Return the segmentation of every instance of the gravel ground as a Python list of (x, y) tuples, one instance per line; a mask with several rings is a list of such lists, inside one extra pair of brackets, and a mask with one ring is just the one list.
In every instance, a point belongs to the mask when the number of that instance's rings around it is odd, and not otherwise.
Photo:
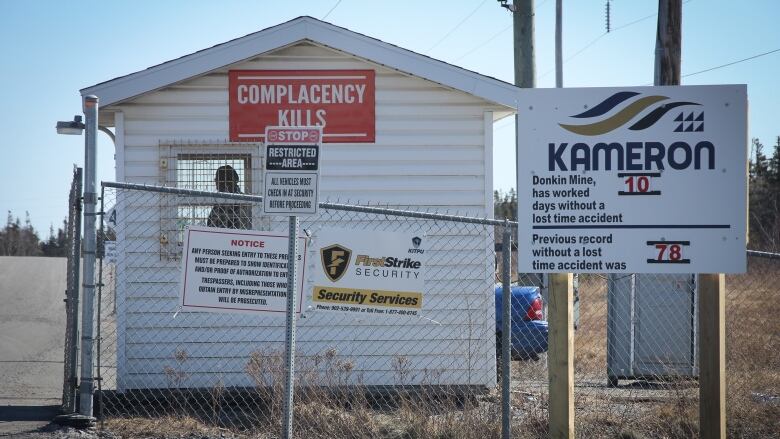
[(42, 437), (72, 437), (68, 436), (52, 436), (61, 433), (53, 431), (35, 432), (45, 427), (57, 413), (62, 394), (65, 317), (66, 258), (20, 257), (0, 257), (0, 381), (0, 436), (11, 437), (40, 437), (30, 435), (45, 435)]

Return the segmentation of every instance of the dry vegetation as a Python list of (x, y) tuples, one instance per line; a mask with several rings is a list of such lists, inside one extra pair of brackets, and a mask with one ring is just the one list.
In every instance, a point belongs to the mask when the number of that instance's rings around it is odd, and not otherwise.
[[(500, 389), (483, 395), (467, 395), (437, 384), (435, 370), (429, 374), (429, 384), (382, 394), (366, 392), (353, 361), (332, 349), (299, 360), (296, 396), (294, 435), (301, 438), (473, 438), (484, 439), (501, 437)], [(575, 362), (577, 383), (575, 405), (578, 437), (631, 438), (698, 438), (698, 389), (695, 381), (646, 381), (611, 389), (606, 387), (606, 284), (602, 276), (581, 276), (581, 317), (576, 339)], [(780, 431), (780, 354), (780, 262), (751, 258), (749, 274), (727, 277), (727, 401), (729, 438), (776, 438)], [(253, 391), (235, 392), (218, 384), (198, 396), (186, 391), (174, 391), (153, 406), (145, 405), (142, 417), (128, 413), (115, 413), (103, 423), (104, 430), (120, 437), (206, 437), (277, 437), (281, 424), (284, 371), (282, 351), (266, 351), (252, 354), (244, 368), (255, 384)], [(514, 362), (512, 399), (513, 437), (524, 438), (547, 437), (547, 415), (546, 364), (542, 362)], [(397, 383), (404, 383), (408, 359), (400, 357), (393, 362)], [(181, 378), (174, 371), (170, 373), (171, 386), (176, 387)], [(177, 364), (187, 359), (183, 353), (176, 356)]]
[[(624, 390), (618, 393), (605, 388), (582, 384), (594, 376), (606, 381), (606, 315), (607, 311), (606, 282), (602, 276), (588, 275), (580, 278), (580, 328), (575, 339), (576, 401), (578, 434), (584, 437), (654, 437), (683, 438), (698, 437), (698, 388), (695, 381), (680, 381), (636, 382), (634, 387), (621, 386)], [(780, 433), (780, 327), (780, 261), (750, 257), (748, 274), (728, 276), (726, 281), (727, 295), (726, 313), (727, 343), (727, 425), (729, 437), (748, 438), (777, 438)]]
[(780, 261), (755, 258), (749, 258), (749, 274), (727, 276), (727, 298), (726, 309), (727, 331), (727, 407), (729, 432), (731, 437), (758, 437), (775, 438), (780, 436)]

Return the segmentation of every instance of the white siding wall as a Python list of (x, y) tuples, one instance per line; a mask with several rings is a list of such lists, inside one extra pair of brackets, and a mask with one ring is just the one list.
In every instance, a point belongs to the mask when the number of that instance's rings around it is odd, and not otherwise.
[[(311, 44), (301, 44), (230, 67), (234, 69), (376, 69), (376, 142), (372, 144), (325, 144), (320, 199), (367, 202), (482, 216), (492, 216), (492, 112), (498, 109), (481, 99)], [(392, 359), (404, 355), (409, 361), (408, 383), (432, 381), (443, 384), (491, 385), (495, 382), (492, 236), (477, 233), (482, 227), (460, 228), (453, 237), (442, 231), (432, 233), (432, 250), (427, 255), (433, 263), (428, 277), (425, 307), (433, 309), (422, 318), (404, 323), (356, 321), (333, 315), (313, 314), (300, 321), (298, 352), (311, 355), (332, 347), (355, 363), (354, 376), (366, 384), (396, 384), (399, 377)], [(154, 388), (171, 386), (210, 387), (220, 380), (227, 385), (252, 385), (244, 370), (250, 352), (260, 349), (283, 349), (284, 331), (282, 320), (241, 315), (186, 313), (173, 317), (177, 307), (178, 263), (159, 260), (160, 201), (154, 196), (119, 196), (124, 254), (118, 259), (119, 282), (118, 355), (118, 387), (123, 388)], [(159, 164), (161, 143), (219, 143), (228, 138), (228, 68), (138, 98), (113, 108), (120, 111), (123, 168), (120, 174), (129, 183), (160, 184), (165, 180)], [(435, 264), (437, 256), (469, 249), (459, 266)], [(172, 370), (186, 373), (179, 383)], [(186, 352), (186, 360), (176, 359), (176, 352)]]

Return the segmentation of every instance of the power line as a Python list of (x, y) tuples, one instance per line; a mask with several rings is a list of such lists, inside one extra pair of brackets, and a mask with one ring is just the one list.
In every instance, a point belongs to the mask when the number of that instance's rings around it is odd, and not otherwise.
[(613, 32), (633, 25), (646, 20), (653, 17), (657, 16), (657, 12), (643, 17), (633, 21), (612, 29)]
[(486, 45), (505, 32), (510, 29), (514, 25), (510, 24), (502, 29), (479, 45), (470, 50), (454, 60), (453, 62), (456, 62), (466, 57)]
[[(646, 20), (657, 16), (657, 13), (647, 15), (635, 20), (617, 27), (612, 28), (611, 31), (603, 33), (588, 43), (576, 52), (564, 60), (563, 63), (567, 62), (574, 58), (595, 44), (595, 43), (608, 34), (618, 31), (639, 23)], [(554, 71), (554, 68), (547, 71), (538, 78), (542, 78)], [(694, 0), (687, 0), (682, 3), (684, 5)]]
[(694, 72), (683, 75), (681, 77), (687, 77), (711, 71), (743, 62), (765, 56), (773, 53), (780, 52), (780, 48), (775, 49), (755, 55), (745, 58), (724, 64), (717, 66)]
[[(608, 32), (604, 32), (571, 55), (562, 61), (564, 64), (577, 56), (592, 46), (596, 43), (602, 38), (608, 34)], [(552, 68), (547, 71), (539, 76), (540, 79), (548, 75), (553, 72), (556, 68)], [(615, 29), (612, 30), (615, 31)]]
[[(586, 50), (592, 46), (602, 38), (610, 33), (615, 32), (656, 16), (658, 14), (651, 14), (638, 19), (618, 27), (613, 28), (608, 32), (604, 32), (571, 55), (564, 60), (563, 63), (567, 62), (579, 55)], [(547, 71), (538, 78), (544, 77), (554, 71), (554, 68)]]
[(563, 62), (565, 63), (574, 58), (592, 46), (596, 43), (602, 38), (607, 35), (607, 31), (597, 37), (573, 54), (566, 58)]
[(322, 20), (325, 20), (336, 8), (340, 4), (342, 0), (338, 0), (334, 5), (322, 18)]
[(456, 30), (479, 10), (488, 0), (484, 0), (475, 8), (440, 39), (434, 44), (429, 48), (428, 48), (426, 52), (429, 52), (436, 47), (447, 38)]
[[(508, 30), (514, 25), (510, 24), (493, 35), (486, 40), (460, 56), (452, 61), (456, 62), (470, 55), (486, 45)], [(545, 0), (536, 6), (537, 10), (542, 6), (551, 0)]]

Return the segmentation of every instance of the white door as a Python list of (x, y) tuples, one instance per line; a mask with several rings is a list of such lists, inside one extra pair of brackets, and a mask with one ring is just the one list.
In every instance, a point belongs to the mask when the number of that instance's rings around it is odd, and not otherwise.
[(692, 275), (644, 275), (636, 275), (635, 308), (636, 316), (635, 323), (634, 375), (682, 375), (689, 376), (694, 373), (695, 359), (695, 290)]

